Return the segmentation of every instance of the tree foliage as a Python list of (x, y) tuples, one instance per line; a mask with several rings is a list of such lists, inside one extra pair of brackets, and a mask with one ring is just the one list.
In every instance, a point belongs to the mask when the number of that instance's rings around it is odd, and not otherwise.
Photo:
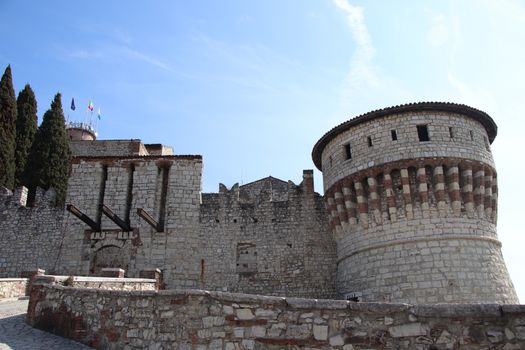
[(16, 166), (15, 179), (15, 183), (16, 187), (23, 185), (28, 185), (28, 180), (24, 178), (24, 174), (26, 166), (28, 155), (36, 134), (38, 126), (37, 123), (37, 102), (34, 93), (28, 83), (23, 90), (19, 94), (17, 100), (17, 106), (18, 114), (16, 122), (16, 138), (15, 161)]
[(70, 168), (71, 157), (72, 157), (66, 130), (63, 110), (62, 106), (60, 93), (57, 93), (54, 100), (51, 104), (51, 108), (44, 114), (42, 122), (38, 130), (30, 152), (28, 163), (26, 169), (26, 174), (32, 192), (37, 186), (46, 190), (52, 187), (56, 190), (57, 196), (57, 206), (64, 205)]
[(15, 94), (12, 81), (11, 67), (7, 66), (0, 82), (0, 186), (4, 186), (10, 189), (14, 189), (15, 181), (15, 157), (16, 127), (17, 111)]

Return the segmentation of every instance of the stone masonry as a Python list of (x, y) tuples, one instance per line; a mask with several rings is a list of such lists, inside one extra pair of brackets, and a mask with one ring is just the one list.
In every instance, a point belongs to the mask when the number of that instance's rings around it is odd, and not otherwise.
[(38, 192), (34, 207), (26, 206), (27, 190), (0, 191), (0, 240), (8, 244), (0, 244), (0, 277), (18, 277), (22, 271), (44, 268), (49, 274), (64, 275), (101, 276), (104, 268), (121, 268), (127, 277), (138, 278), (145, 271), (159, 271), (158, 285), (164, 288), (196, 289), (313, 298), (348, 298), (353, 300), (419, 303), (459, 302), (516, 303), (517, 298), (505, 267), (496, 233), (497, 203), (497, 175), (489, 146), (496, 135), (496, 125), (487, 114), (466, 106), (442, 103), (418, 103), (371, 112), (342, 124), (327, 133), (313, 148), (314, 164), (323, 171), (324, 197), (314, 192), (313, 171), (305, 170), (300, 185), (269, 177), (242, 186), (234, 185), (229, 189), (221, 184), (217, 193), (201, 193), (203, 161), (200, 155), (173, 155), (172, 148), (158, 144), (145, 144), (138, 140), (71, 140), (73, 157), (66, 201), (67, 209), (52, 207), (54, 191)]
[[(270, 177), (241, 186), (235, 185), (229, 190), (221, 183), (219, 193), (201, 193), (202, 160), (200, 156), (172, 156), (169, 148), (159, 145), (144, 145), (138, 140), (96, 141), (73, 141), (75, 153), (69, 183), (66, 203), (71, 204), (100, 227), (91, 227), (69, 212), (54, 208), (43, 199), (33, 207), (28, 207), (12, 194), (5, 192), (1, 235), (12, 244), (0, 246), (0, 277), (19, 276), (21, 271), (40, 267), (53, 274), (68, 275), (100, 276), (104, 268), (121, 268), (126, 271), (126, 277), (140, 277), (141, 271), (160, 268), (164, 288), (194, 288), (264, 294), (330, 298), (335, 297), (335, 268), (336, 252), (322, 197), (313, 191), (313, 171), (304, 171), (302, 183), (298, 185)], [(101, 211), (102, 203), (130, 227), (122, 228)], [(139, 216), (137, 209), (144, 211), (160, 225), (154, 227)]]
[(497, 176), (490, 148), (497, 130), (493, 120), (485, 113), (467, 106), (442, 103), (419, 103), (388, 108), (371, 112), (348, 121), (331, 130), (318, 141), (313, 150), (314, 163), (323, 173), (325, 196), (338, 251), (337, 292), (367, 301), (391, 301), (415, 303), (468, 302), (516, 303), (517, 298), (504, 263), (496, 233), (497, 201)]
[(137, 291), (78, 289), (56, 285), (35, 285), (32, 291), (27, 318), (29, 325), (67, 337), (99, 349), (215, 349), (219, 350), (292, 349), (339, 349), (343, 350), (376, 349), (430, 349), (434, 350), (457, 349), (466, 350), (497, 349), (509, 350), (525, 348), (525, 305), (465, 304), (415, 305), (387, 303), (358, 303), (342, 300), (325, 300), (277, 297), (193, 290)]
[(5, 278), (0, 280), (0, 299), (7, 298), (11, 298), (25, 296), (28, 283), (28, 278)]

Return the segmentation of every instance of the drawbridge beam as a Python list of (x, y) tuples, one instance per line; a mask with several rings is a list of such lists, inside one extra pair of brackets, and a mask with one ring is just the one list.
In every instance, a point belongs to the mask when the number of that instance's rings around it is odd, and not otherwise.
[(124, 231), (128, 232), (132, 230), (129, 224), (116, 215), (110, 208), (103, 204), (101, 206), (102, 213), (104, 214), (118, 226)]
[(78, 218), (89, 226), (92, 230), (96, 232), (100, 232), (101, 230), (100, 224), (97, 223), (90, 218), (80, 210), (72, 204), (68, 204), (66, 207), (67, 210)]
[(142, 208), (138, 208), (136, 213), (158, 232), (164, 232), (164, 225), (159, 223), (148, 213)]

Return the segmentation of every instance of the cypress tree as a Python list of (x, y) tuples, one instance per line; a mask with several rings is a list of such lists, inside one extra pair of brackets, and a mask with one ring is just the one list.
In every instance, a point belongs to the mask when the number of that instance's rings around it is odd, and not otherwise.
[(72, 157), (66, 130), (64, 116), (61, 101), (61, 96), (58, 92), (51, 104), (51, 108), (44, 114), (42, 122), (38, 130), (30, 152), (28, 163), (26, 169), (26, 175), (30, 183), (31, 192), (34, 192), (37, 186), (46, 190), (52, 187), (56, 190), (57, 196), (56, 206), (60, 206), (64, 205), (67, 188), (67, 183), (70, 170), (71, 157)]
[(0, 185), (14, 190), (15, 180), (15, 158), (16, 128), (17, 110), (15, 93), (13, 87), (11, 71), (11, 67), (8, 65), (0, 81)]
[(16, 124), (16, 138), (15, 161), (16, 166), (15, 179), (15, 183), (16, 187), (23, 185), (28, 185), (28, 180), (24, 178), (24, 173), (29, 152), (37, 130), (37, 103), (34, 93), (29, 84), (27, 84), (23, 90), (19, 94), (17, 100), (17, 106), (18, 114)]

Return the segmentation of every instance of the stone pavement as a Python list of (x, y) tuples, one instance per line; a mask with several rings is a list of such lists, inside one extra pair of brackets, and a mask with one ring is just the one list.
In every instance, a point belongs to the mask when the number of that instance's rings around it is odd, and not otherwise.
[(4, 299), (0, 301), (0, 350), (14, 349), (15, 350), (29, 350), (44, 349), (48, 350), (67, 349), (92, 349), (81, 344), (31, 327), (25, 323), (26, 312), (28, 303), (27, 299), (23, 300), (17, 299)]

